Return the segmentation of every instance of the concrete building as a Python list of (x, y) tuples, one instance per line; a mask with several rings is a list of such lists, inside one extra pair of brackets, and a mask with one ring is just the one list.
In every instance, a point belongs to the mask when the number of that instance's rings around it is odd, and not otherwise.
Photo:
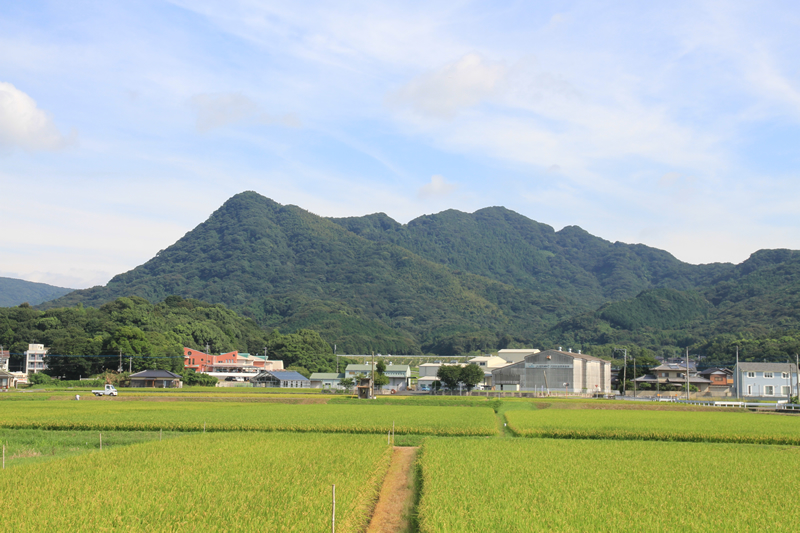
[(24, 353), (25, 369), (25, 374), (37, 373), (47, 369), (44, 359), (45, 355), (47, 355), (48, 349), (41, 344), (28, 344), (28, 350)]
[(734, 373), (734, 388), (742, 399), (753, 399), (758, 398), (780, 400), (787, 400), (792, 396), (797, 395), (797, 366), (793, 363), (739, 363)]
[(9, 367), (10, 351), (6, 350), (2, 350), (2, 347), (0, 347), (0, 371), (9, 372)]
[(503, 367), (494, 369), (492, 375), (495, 390), (507, 390), (556, 392), (561, 391), (572, 393), (609, 393), (611, 389), (611, 366), (610, 362), (578, 352), (567, 352), (556, 350), (548, 350), (526, 355), (523, 360)]
[(269, 359), (265, 356), (255, 355), (233, 351), (216, 355), (189, 348), (184, 346), (184, 367), (216, 377), (219, 381), (224, 381), (228, 378), (247, 381), (263, 370), (278, 371), (283, 370), (283, 361)]
[(502, 349), (498, 351), (497, 356), (501, 358), (510, 363), (515, 363), (523, 361), (526, 356), (538, 353), (542, 350), (536, 349)]
[(493, 370), (509, 365), (510, 363), (498, 356), (486, 355), (488, 356), (479, 356), (468, 360), (468, 364), (477, 364), (484, 372), (484, 380), (482, 384), (483, 388), (486, 389), (493, 387), (492, 374)]

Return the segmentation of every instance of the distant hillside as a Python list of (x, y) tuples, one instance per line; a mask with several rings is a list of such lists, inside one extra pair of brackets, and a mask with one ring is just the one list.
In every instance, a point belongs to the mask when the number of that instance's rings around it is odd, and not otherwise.
[(42, 283), (33, 282), (11, 278), (0, 277), (0, 307), (7, 307), (16, 306), (26, 302), (32, 305), (37, 305), (42, 303), (62, 296), (73, 291), (73, 289), (58, 287)]
[(538, 291), (563, 293), (582, 300), (589, 305), (598, 306), (606, 302), (634, 297), (643, 290), (659, 287), (686, 290), (711, 284), (732, 272), (733, 264), (691, 265), (680, 261), (667, 252), (646, 246), (610, 242), (594, 236), (576, 226), (568, 226), (557, 232), (550, 226), (536, 222), (502, 207), (489, 207), (471, 214), (450, 210), (438, 214), (422, 216), (402, 226), (384, 214), (331, 220), (357, 234), (373, 241), (396, 244), (434, 262), (516, 286)]

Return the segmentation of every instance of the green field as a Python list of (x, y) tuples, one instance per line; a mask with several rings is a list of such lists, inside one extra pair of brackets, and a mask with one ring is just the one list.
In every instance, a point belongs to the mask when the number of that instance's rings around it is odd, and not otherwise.
[(331, 530), (331, 486), (335, 484), (337, 501), (336, 532), (355, 532), (364, 530), (389, 462), (391, 449), (382, 437), (375, 435), (339, 435), (268, 433), (218, 433), (188, 435), (169, 440), (134, 445), (0, 472), (0, 523), (4, 531), (39, 531), (48, 532), (129, 530), (134, 531), (283, 531), (323, 532)]
[(226, 402), (222, 403), (190, 402), (86, 401), (49, 401), (45, 402), (8, 402), (0, 412), (0, 427), (27, 429), (116, 430), (232, 431), (313, 431), (335, 433), (385, 433), (394, 427), (397, 434), (464, 435), (476, 436), (497, 434), (496, 421), (493, 410), (488, 407), (484, 408), (402, 406), (390, 405), (337, 405), (317, 404), (308, 405)]
[(452, 439), (430, 438), (425, 441), (419, 462), (422, 475), (422, 494), (418, 510), (420, 531), (425, 532), (642, 531), (796, 531), (800, 512), (793, 496), (800, 480), (797, 465), (800, 460), (800, 448), (792, 447), (694, 443), (533, 439)]
[(538, 437), (593, 439), (661, 440), (670, 441), (749, 443), (772, 444), (800, 444), (800, 417), (773, 415), (736, 411), (710, 412), (635, 410), (569, 409), (540, 409), (508, 412), (506, 416), (509, 428), (520, 436)]

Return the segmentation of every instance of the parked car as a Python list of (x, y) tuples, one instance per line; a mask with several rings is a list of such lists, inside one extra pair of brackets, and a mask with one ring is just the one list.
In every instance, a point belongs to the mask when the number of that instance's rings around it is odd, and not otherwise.
[(118, 392), (114, 386), (110, 384), (106, 384), (104, 390), (92, 390), (91, 392), (96, 396), (105, 396), (103, 395), (112, 396), (117, 396)]

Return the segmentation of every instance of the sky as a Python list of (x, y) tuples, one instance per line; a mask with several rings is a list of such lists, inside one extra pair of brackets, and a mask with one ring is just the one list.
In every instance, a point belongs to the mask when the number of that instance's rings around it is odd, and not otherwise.
[(355, 216), (383, 212), (401, 222), (449, 209), (471, 212), (487, 206), (503, 206), (557, 229), (574, 224), (603, 239), (656, 246), (689, 263), (741, 262), (760, 248), (800, 248), (800, 4), (792, 1), (418, 1), (265, 2), (250, 0), (47, 2), (0, 2), (0, 275), (78, 289), (98, 285), (147, 261), (207, 218), (232, 195), (251, 189), (280, 203), (297, 205), (321, 216)]

